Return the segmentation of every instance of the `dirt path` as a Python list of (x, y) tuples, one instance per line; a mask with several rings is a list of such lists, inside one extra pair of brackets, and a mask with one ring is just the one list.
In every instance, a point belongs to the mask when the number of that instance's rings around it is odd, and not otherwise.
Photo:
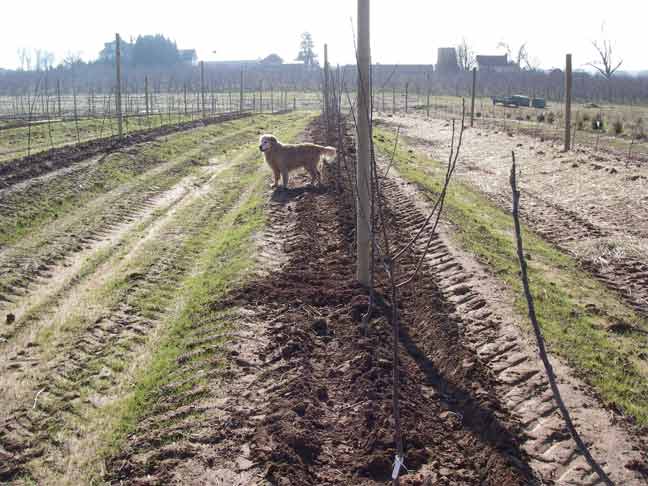
[[(96, 458), (104, 452), (108, 432), (113, 429), (123, 412), (121, 403), (132, 391), (134, 377), (146, 367), (160, 334), (182, 303), (178, 301), (179, 287), (195, 270), (194, 261), (205, 249), (223, 218), (250, 196), (247, 185), (263, 176), (254, 137), (268, 120), (251, 120), (248, 130), (231, 130), (229, 135), (200, 142), (198, 150), (188, 150), (183, 157), (148, 168), (142, 176), (100, 196), (68, 214), (60, 225), (44, 225), (32, 240), (21, 241), (1, 254), (5, 262), (25, 283), (19, 292), (12, 292), (2, 306), (13, 319), (3, 325), (0, 366), (0, 479), (35, 481), (44, 484), (82, 484), (103, 474)], [(22, 250), (41, 240), (44, 253), (32, 255)], [(55, 252), (42, 271), (34, 271), (34, 266), (51, 252)], [(290, 126), (302, 124), (303, 115), (280, 121)], [(68, 224), (82, 228), (79, 234), (69, 234)], [(41, 181), (34, 181), (23, 189), (41, 187)], [(70, 244), (63, 247), (53, 235), (58, 235)], [(82, 170), (76, 184), (82, 185), (86, 172)], [(158, 178), (171, 172), (169, 179)], [(87, 231), (95, 236), (86, 239)], [(206, 164), (207, 154), (213, 154)]]
[[(132, 216), (138, 220), (115, 229), (106, 256), (89, 269), (88, 278), (65, 277), (72, 285), (52, 286), (46, 307), (2, 345), (8, 352), (1, 358), (3, 389), (12, 386), (15, 394), (0, 397), (0, 481), (83, 484), (89, 476), (112, 484), (377, 485), (388, 481), (394, 459), (390, 309), (388, 301), (376, 309), (366, 338), (359, 323), (369, 300), (354, 278), (354, 219), (348, 191), (337, 194), (332, 183), (323, 189), (307, 188), (305, 176), (294, 176), (291, 191), (265, 193), (265, 229), (256, 235), (255, 270), (241, 286), (231, 275), (222, 284), (227, 293), (210, 293), (209, 284), (240, 248), (223, 239), (214, 258), (206, 249), (213, 235), (238, 230), (248, 223), (239, 211), (268, 169), (258, 166), (258, 151), (248, 145), (170, 188), (155, 204)], [(561, 425), (533, 349), (521, 334), (503, 297), (472, 257), (454, 250), (443, 234), (437, 238), (418, 278), (402, 289), (399, 304), (402, 326), (398, 347), (402, 388), (401, 410), (408, 472), (402, 476), (401, 485), (466, 485), (597, 484)], [(563, 388), (586, 440), (617, 484), (647, 484), (641, 476), (642, 453), (563, 365), (557, 364)], [(164, 344), (164, 328), (187, 308), (186, 326), (168, 339), (174, 349), (183, 350), (163, 371), (166, 378), (136, 417), (125, 443), (103, 463), (97, 463), (95, 449), (102, 444), (102, 433), (114, 427), (120, 399), (141, 385), (137, 369), (148, 369), (149, 356)], [(429, 206), (394, 174), (385, 183), (386, 216), (393, 242), (407, 241), (421, 222)], [(418, 247), (400, 262), (402, 274), (412, 270), (422, 249)], [(184, 301), (179, 287), (195, 285), (199, 301)], [(312, 125), (303, 136), (307, 140), (322, 140), (319, 125)], [(346, 141), (348, 161), (354, 154), (349, 132)], [(206, 274), (203, 280), (191, 283), (190, 276)], [(253, 207), (247, 217), (260, 217)], [(206, 257), (212, 267), (200, 266)]]
[[(524, 200), (522, 215), (530, 227), (565, 251), (577, 257), (597, 278), (619, 293), (630, 306), (644, 315), (648, 315), (648, 214), (645, 208), (648, 203), (648, 167), (641, 163), (627, 163), (625, 159), (602, 153), (594, 153), (592, 149), (580, 147), (566, 155), (554, 141), (541, 142), (525, 135), (512, 136), (504, 131), (474, 129), (466, 131), (462, 151), (462, 160), (456, 174), (506, 209), (510, 204), (510, 190), (508, 183), (511, 150), (515, 150), (521, 170), (521, 189)], [(386, 122), (399, 126), (417, 147), (439, 161), (445, 158), (451, 128), (447, 122), (413, 117), (391, 117)]]
[[(352, 210), (331, 188), (321, 191), (294, 189), (286, 193), (275, 193), (267, 205), (272, 235), (287, 236), (281, 246), (261, 238), (262, 254), (271, 258), (281, 250), (285, 264), (268, 268), (262, 264), (258, 278), (209, 305), (227, 331), (211, 334), (209, 319), (195, 327), (192, 352), (178, 361), (177, 378), (165, 401), (143, 420), (122, 454), (111, 460), (108, 476), (112, 484), (292, 484), (296, 485), (383, 484), (390, 475), (395, 452), (391, 419), (391, 329), (381, 311), (372, 322), (370, 337), (363, 337), (359, 324), (368, 302), (365, 292), (354, 283), (352, 252), (353, 240)], [(407, 474), (401, 484), (528, 484), (534, 480), (525, 455), (519, 446), (519, 425), (497, 398), (496, 382), (474, 352), (459, 339), (462, 324), (453, 314), (453, 305), (444, 299), (433, 272), (425, 272), (415, 292), (407, 290), (402, 297), (404, 329), (399, 348), (403, 386), (402, 418), (405, 434)], [(200, 390), (182, 390), (183, 383), (197, 373), (208, 378)], [(305, 177), (297, 177), (293, 184), (304, 185)], [(311, 137), (322, 139), (317, 129)], [(410, 217), (413, 225), (421, 214)], [(412, 267), (413, 257), (403, 264)]]

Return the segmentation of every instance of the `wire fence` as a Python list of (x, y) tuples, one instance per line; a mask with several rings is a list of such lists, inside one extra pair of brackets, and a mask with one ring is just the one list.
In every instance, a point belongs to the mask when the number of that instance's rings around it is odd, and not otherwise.
[[(59, 83), (46, 79), (17, 94), (0, 96), (0, 163), (65, 145), (71, 145), (107, 136), (116, 136), (118, 132), (118, 118), (115, 90), (88, 87), (82, 92), (68, 86), (64, 91)], [(324, 110), (323, 90), (289, 87), (284, 83), (275, 88), (270, 80), (256, 79), (253, 84), (241, 77), (238, 85), (213, 81), (178, 83), (145, 82), (124, 84), (121, 91), (121, 113), (124, 133), (128, 134), (142, 130), (190, 121), (230, 112), (244, 111), (267, 113), (291, 109)], [(573, 104), (570, 129), (575, 146), (586, 146), (596, 150), (627, 154), (628, 158), (648, 159), (648, 104), (603, 104), (583, 100)], [(530, 135), (536, 138), (562, 140), (565, 132), (564, 101), (548, 99), (546, 108), (507, 107), (494, 104), (490, 97), (480, 96), (475, 99), (474, 120), (477, 127)], [(449, 119), (461, 117), (463, 96), (438, 94), (438, 90), (422, 83), (396, 83), (388, 76), (372, 93), (372, 110), (382, 116), (396, 115), (421, 116), (432, 119)], [(355, 80), (345, 68), (330, 69), (331, 76), (336, 78), (344, 95), (340, 100), (340, 109), (347, 111), (354, 105), (356, 98)], [(481, 92), (477, 83), (476, 92)]]

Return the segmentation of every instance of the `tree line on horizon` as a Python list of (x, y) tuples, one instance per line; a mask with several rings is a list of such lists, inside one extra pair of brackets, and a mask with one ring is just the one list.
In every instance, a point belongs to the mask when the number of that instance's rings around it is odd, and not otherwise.
[[(175, 41), (161, 34), (153, 35), (140, 35), (129, 41), (122, 39), (120, 43), (120, 55), (122, 64), (126, 66), (142, 66), (157, 67), (172, 66), (182, 63), (195, 63), (197, 59), (196, 49), (179, 49)], [(19, 64), (18, 71), (46, 71), (50, 69), (65, 69), (85, 65), (114, 63), (116, 50), (116, 44), (115, 39), (105, 43), (95, 60), (87, 62), (83, 61), (80, 52), (69, 51), (56, 67), (54, 53), (46, 49), (38, 48), (34, 49), (24, 48), (17, 49)], [(301, 36), (298, 54), (294, 60), (303, 62), (308, 67), (319, 67), (318, 57), (314, 50), (314, 44), (312, 36), (309, 32), (304, 32)], [(280, 64), (284, 62), (281, 57), (273, 53), (262, 60), (269, 64)]]

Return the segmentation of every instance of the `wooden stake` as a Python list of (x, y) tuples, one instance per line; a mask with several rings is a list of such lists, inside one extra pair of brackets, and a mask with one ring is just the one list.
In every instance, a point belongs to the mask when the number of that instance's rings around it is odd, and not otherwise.
[(329, 76), (328, 53), (328, 48), (327, 44), (324, 44), (324, 114), (327, 132), (327, 138), (330, 143), (330, 133), (332, 125), (330, 118), (330, 110), (329, 87)]
[(566, 58), (565, 81), (565, 131), (564, 150), (569, 151), (571, 147), (571, 112), (572, 90), (572, 55), (567, 53)]
[(430, 75), (431, 74), (427, 73), (426, 78), (427, 83), (426, 84), (427, 93), (426, 100), (426, 116), (429, 120), (430, 114)]
[(407, 115), (408, 111), (408, 96), (409, 86), (409, 82), (406, 82), (405, 87), (405, 112)]
[(123, 117), (122, 113), (121, 92), (121, 68), (120, 63), (121, 59), (120, 48), (120, 37), (118, 33), (116, 33), (115, 38), (115, 53), (116, 75), (116, 111), (118, 130), (118, 134), (119, 138), (123, 138)]
[(244, 82), (243, 74), (243, 70), (241, 70), (240, 75), (240, 93), (239, 108), (239, 112), (242, 112), (243, 110), (244, 99), (243, 98), (243, 80)]
[(396, 90), (395, 85), (392, 89), (392, 113), (395, 114), (396, 112)]
[(61, 92), (60, 79), (58, 79), (57, 82), (57, 92), (58, 112), (58, 117), (62, 119), (62, 107)]
[(149, 97), (149, 87), (148, 76), (145, 76), (145, 106), (147, 121), (148, 122), (150, 114)]
[(358, 0), (358, 63), (357, 136), (357, 188), (356, 213), (357, 217), (356, 228), (357, 261), (356, 276), (359, 282), (366, 287), (370, 285), (371, 231), (370, 210), (370, 165), (371, 161), (370, 152), (370, 79), (370, 7), (369, 0)]
[(205, 93), (204, 78), (204, 62), (200, 61), (201, 86), (201, 102), (202, 114), (202, 118), (206, 117)]
[(475, 66), (472, 70), (472, 82), (471, 105), (471, 124), (470, 122), (471, 129), (474, 125), (475, 103), (476, 81), (477, 70)]

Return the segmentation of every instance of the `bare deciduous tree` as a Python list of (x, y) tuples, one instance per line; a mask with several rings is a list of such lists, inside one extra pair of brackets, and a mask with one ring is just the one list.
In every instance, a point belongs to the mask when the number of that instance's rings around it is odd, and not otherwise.
[(457, 56), (457, 60), (460, 70), (465, 71), (469, 71), (475, 66), (476, 60), (474, 53), (472, 49), (468, 44), (465, 38), (463, 38), (460, 44), (456, 48)]
[(616, 65), (613, 56), (613, 44), (609, 39), (605, 39), (605, 30), (603, 25), (601, 32), (603, 39), (602, 41), (592, 41), (592, 43), (597, 52), (600, 59), (594, 62), (588, 63), (588, 65), (594, 68), (604, 77), (608, 80), (612, 78), (623, 62), (623, 60), (618, 61)]
[(534, 57), (533, 61), (530, 60), (528, 51), (527, 46), (527, 42), (522, 43), (516, 51), (515, 55), (513, 55), (513, 50), (509, 44), (503, 41), (498, 43), (497, 48), (503, 48), (506, 52), (509, 59), (510, 59), (522, 69), (531, 70), (537, 69), (537, 61)]
[(75, 52), (71, 51), (68, 51), (65, 56), (62, 63), (64, 67), (69, 69), (79, 65), (83, 64), (83, 62), (80, 51)]
[(20, 65), (20, 70), (23, 71), (25, 70), (27, 57), (28, 55), (28, 49), (23, 47), (17, 49), (17, 54), (19, 59)]

